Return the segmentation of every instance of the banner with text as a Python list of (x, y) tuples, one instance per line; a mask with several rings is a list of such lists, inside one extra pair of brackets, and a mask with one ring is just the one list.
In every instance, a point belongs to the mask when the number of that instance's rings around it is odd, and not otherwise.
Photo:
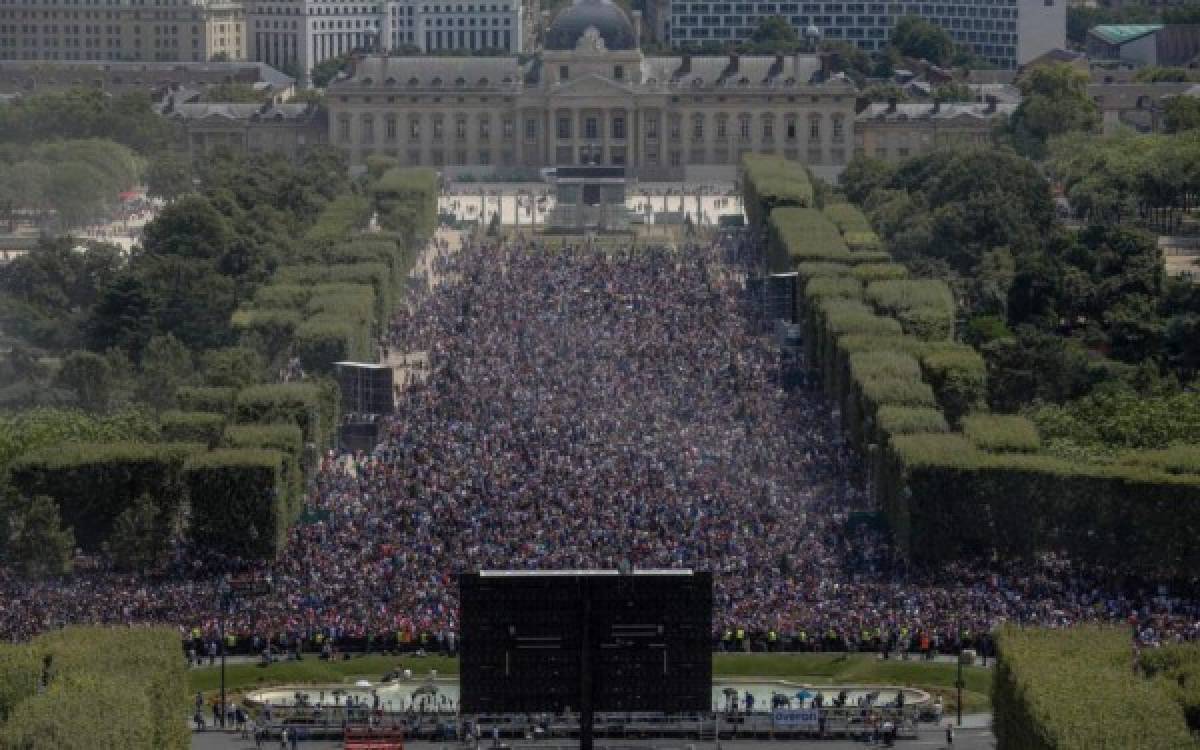
[(820, 710), (816, 709), (775, 709), (773, 713), (773, 725), (779, 729), (791, 729), (805, 731), (818, 731)]

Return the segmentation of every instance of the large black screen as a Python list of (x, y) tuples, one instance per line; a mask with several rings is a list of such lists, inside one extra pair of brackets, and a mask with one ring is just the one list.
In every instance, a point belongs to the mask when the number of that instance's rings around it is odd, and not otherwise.
[(686, 571), (637, 571), (633, 573), (564, 571), (560, 572), (485, 572), (460, 576), (461, 674), (461, 710), (470, 713), (516, 713), (579, 710), (588, 685), (594, 711), (708, 711), (711, 707), (712, 574)]

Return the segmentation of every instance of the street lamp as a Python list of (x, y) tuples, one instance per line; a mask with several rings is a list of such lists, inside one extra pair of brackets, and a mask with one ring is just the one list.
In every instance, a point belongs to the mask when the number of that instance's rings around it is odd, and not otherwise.
[(964, 654), (963, 631), (960, 620), (957, 637), (958, 643), (958, 657), (956, 687), (957, 693), (957, 724), (961, 729), (963, 722), (963, 696), (962, 696), (964, 684), (963, 675), (963, 662)]
[(220, 680), (220, 711), (219, 720), (222, 730), (226, 727), (226, 655), (225, 624), (225, 614), (231, 609), (233, 600), (233, 592), (227, 575), (221, 578), (217, 586), (218, 604), (218, 634), (220, 642), (221, 667)]

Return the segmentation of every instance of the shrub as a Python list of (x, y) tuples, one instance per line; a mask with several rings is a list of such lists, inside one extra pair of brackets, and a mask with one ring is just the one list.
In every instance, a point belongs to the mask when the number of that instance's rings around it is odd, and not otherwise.
[(214, 447), (220, 439), (227, 417), (224, 413), (169, 411), (160, 415), (160, 420), (163, 440), (169, 442), (202, 444), (208, 447)]
[(770, 214), (768, 240), (768, 267), (774, 271), (788, 271), (797, 262), (832, 262), (849, 263), (853, 261), (849, 250), (835, 226), (818, 210), (809, 208), (789, 207), (776, 209)]
[[(188, 704), (186, 669), (180, 655), (179, 632), (170, 627), (134, 627), (74, 626), (41, 635), (32, 642), (35, 649), (49, 658), (50, 704), (64, 730), (70, 726), (70, 734), (58, 735), (55, 729), (50, 736), (64, 736), (64, 744), (52, 747), (149, 747), (178, 750), (190, 747), (190, 733), (182, 720)], [(43, 726), (55, 716), (45, 717), (45, 704), (36, 704), (44, 695), (21, 704), (22, 712), (30, 706), (30, 713), (13, 721), (20, 724), (22, 736), (28, 737), (31, 724)], [(135, 729), (106, 726), (126, 722), (135, 725)], [(140, 742), (121, 744), (130, 737), (142, 738)], [(75, 702), (89, 697), (93, 702), (90, 706)], [(85, 688), (81, 696), (75, 693), (77, 687)], [(107, 744), (110, 736), (115, 744)]]
[(285, 478), (285, 456), (278, 451), (239, 449), (223, 449), (192, 457), (186, 465), (184, 471), (191, 503), (190, 537), (198, 545), (207, 551), (247, 558), (272, 558), (284, 547), (288, 526), (295, 515)]
[(863, 292), (862, 283), (850, 277), (818, 277), (810, 280), (804, 287), (804, 298), (810, 302), (815, 302), (827, 297), (841, 297), (855, 299), (861, 299)]
[(746, 212), (751, 225), (758, 230), (763, 229), (775, 209), (783, 206), (808, 207), (814, 204), (813, 187), (806, 170), (798, 163), (772, 156), (748, 154), (742, 158), (743, 180)]
[(946, 282), (934, 280), (884, 280), (873, 282), (867, 285), (865, 296), (879, 311), (893, 315), (901, 322), (906, 332), (926, 340), (948, 340), (954, 335), (955, 305), (953, 296)]
[(371, 205), (366, 196), (355, 194), (343, 194), (327, 203), (313, 224), (304, 235), (304, 241), (311, 246), (331, 245), (342, 241), (349, 233), (366, 225), (371, 213)]
[(338, 398), (336, 384), (329, 385), (310, 382), (294, 382), (279, 384), (267, 384), (250, 387), (239, 393), (235, 421), (240, 424), (253, 423), (271, 424), (280, 423), (296, 425), (303, 431), (306, 443), (313, 443), (319, 450), (331, 445), (337, 424)]
[(851, 274), (861, 282), (865, 284), (875, 281), (907, 279), (909, 274), (906, 267), (896, 263), (867, 263), (854, 266), (851, 270)]
[(1154, 468), (1169, 474), (1184, 475), (1200, 475), (1200, 445), (1190, 444), (1170, 446), (1164, 449), (1127, 452), (1120, 457), (1120, 463)]
[(838, 230), (844, 234), (851, 232), (871, 232), (872, 228), (867, 216), (856, 206), (850, 203), (833, 203), (824, 206), (823, 212), (828, 219), (837, 226)]
[(1036, 428), (1032, 422), (1025, 417), (1013, 415), (983, 414), (975, 414), (964, 417), (962, 421), (963, 433), (971, 443), (980, 449), (992, 452), (1019, 452), (1030, 453), (1037, 452), (1040, 447), (1040, 439)]
[(276, 282), (260, 287), (256, 293), (254, 299), (255, 307), (262, 309), (298, 310), (303, 308), (312, 294), (312, 286), (305, 284)]
[(31, 453), (18, 459), (11, 468), (10, 481), (24, 496), (46, 495), (57, 501), (64, 526), (73, 527), (77, 545), (90, 552), (98, 551), (111, 534), (114, 519), (143, 495), (151, 497), (159, 510), (160, 534), (165, 542), (178, 522), (184, 490), (180, 474), (184, 459), (200, 447), (186, 444), (113, 443), (109, 444), (74, 444), (57, 446)]
[(180, 409), (185, 411), (227, 414), (233, 414), (236, 391), (233, 387), (191, 386), (177, 388), (176, 395)]
[(277, 271), (277, 278), (293, 283), (318, 285), (328, 283), (341, 283), (357, 285), (370, 285), (375, 291), (375, 320), (385, 321), (391, 319), (392, 301), (391, 274), (387, 266), (381, 263), (355, 263), (357, 264), (309, 265), (282, 266)]
[(370, 186), (370, 193), (378, 212), (380, 223), (387, 229), (400, 232), (412, 244), (420, 242), (431, 235), (436, 226), (437, 218), (438, 183), (436, 172), (430, 169), (418, 168), (394, 168), (388, 170)]
[(36, 694), (40, 684), (42, 673), (42, 659), (31, 646), (24, 644), (0, 644), (0, 728), (18, 704)]
[(304, 475), (315, 469), (315, 462), (310, 463), (310, 457), (305, 453), (303, 435), (299, 427), (288, 424), (270, 424), (268, 425), (231, 425), (226, 428), (222, 441), (224, 447), (239, 449), (257, 449), (276, 450), (286, 455), (289, 459), (285, 466), (285, 481), (289, 488), (289, 494), (298, 502), (303, 500)]
[(343, 318), (332, 314), (306, 320), (297, 331), (295, 339), (295, 352), (306, 372), (322, 375), (332, 375), (335, 362), (353, 360), (361, 361), (371, 359), (366, 328), (351, 318)]
[(956, 424), (966, 413), (984, 408), (987, 396), (986, 377), (986, 363), (982, 356), (969, 346), (952, 344), (923, 352), (920, 358), (924, 376), (932, 386), (940, 404), (951, 424)]
[(1089, 750), (1093, 748), (1194, 748), (1182, 710), (1156, 682), (1140, 677), (1130, 666), (1133, 659), (1127, 629), (1089, 626), (1053, 630), (1007, 626), (1002, 627), (996, 635), (997, 661), (993, 679), (994, 730), (1000, 750)]
[(877, 429), (885, 439), (895, 435), (905, 435), (923, 433), (944, 433), (949, 431), (949, 426), (942, 412), (936, 408), (884, 405), (879, 408), (876, 417)]
[(817, 278), (847, 276), (852, 272), (853, 267), (844, 263), (818, 262), (802, 262), (796, 264), (794, 269), (798, 276), (798, 280), (802, 288), (807, 281)]

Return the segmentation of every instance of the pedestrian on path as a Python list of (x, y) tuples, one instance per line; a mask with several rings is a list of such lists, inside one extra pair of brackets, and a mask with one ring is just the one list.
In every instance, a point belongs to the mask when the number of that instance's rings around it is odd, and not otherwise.
[(954, 728), (953, 724), (948, 722), (946, 726), (945, 734), (947, 747), (952, 748), (954, 744)]

